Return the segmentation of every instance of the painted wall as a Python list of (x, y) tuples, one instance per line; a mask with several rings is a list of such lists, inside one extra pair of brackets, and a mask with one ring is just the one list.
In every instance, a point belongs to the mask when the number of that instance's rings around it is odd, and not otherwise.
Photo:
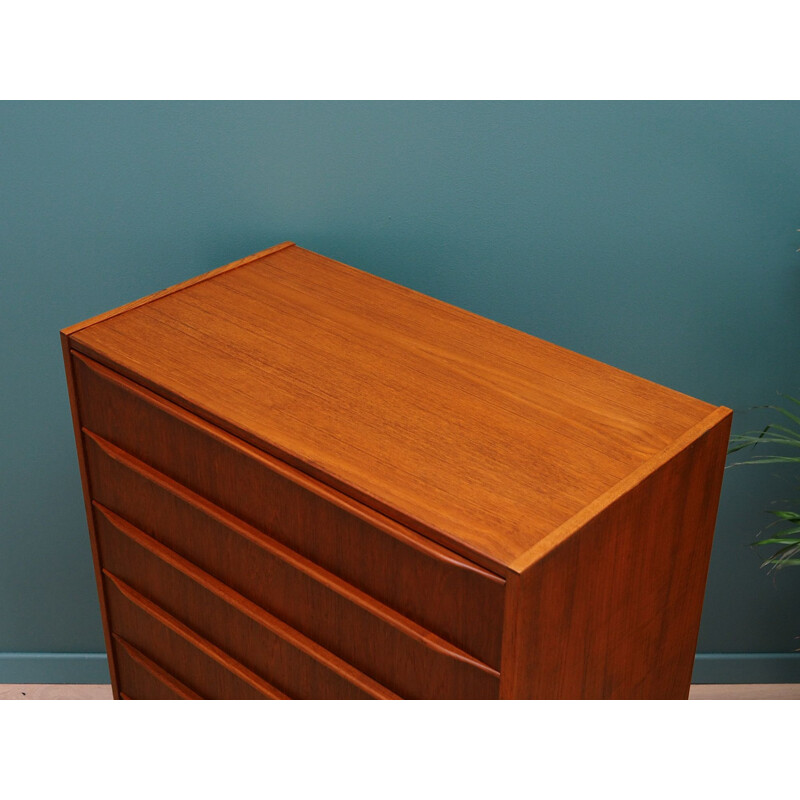
[[(58, 338), (58, 329), (285, 239), (299, 244), (737, 412), (776, 399), (776, 391), (800, 391), (800, 150), (800, 103), (581, 103), (258, 103), (0, 103), (0, 355), (2, 430), (0, 512), (0, 681), (102, 680), (102, 637)], [(698, 680), (800, 680), (796, 648), (800, 631), (800, 570), (769, 577), (747, 544), (768, 520), (763, 510), (773, 498), (790, 494), (788, 475), (767, 469), (727, 471), (699, 643)], [(736, 413), (735, 430), (756, 427), (759, 416)]]

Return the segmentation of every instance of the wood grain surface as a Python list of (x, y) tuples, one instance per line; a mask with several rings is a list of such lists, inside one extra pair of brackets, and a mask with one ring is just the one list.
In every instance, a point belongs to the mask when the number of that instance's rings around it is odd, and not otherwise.
[(97, 590), (112, 689), (115, 698), (119, 696), (115, 657), (108, 620), (102, 576), (102, 571), (92, 510), (92, 497), (81, 431), (82, 425), (74, 368), (74, 360), (70, 352), (70, 340), (66, 331), (61, 331), (60, 338), (70, 405), (84, 504), (88, 527)]
[(151, 302), (159, 298), (182, 290), (190, 286), (241, 266), (252, 261), (260, 259), (283, 248), (293, 246), (294, 242), (284, 242), (212, 270), (156, 292), (68, 327), (61, 330), (62, 336), (68, 337), (88, 327)]
[(286, 243), (64, 330), (62, 342), (115, 698), (496, 699), (687, 698), (732, 413)]
[[(406, 698), (447, 693), (468, 694), (470, 684), (499, 676), (499, 651), (494, 655), (494, 668), (445, 639), (424, 628), (224, 512), (106, 442), (87, 434), (86, 448), (97, 501), (144, 532), (315, 641)], [(468, 620), (476, 631), (489, 630), (495, 635), (502, 629), (502, 617), (492, 619), (478, 618)], [(431, 587), (420, 584), (416, 590), (424, 594)], [(480, 642), (488, 637), (475, 636), (471, 641)], [(432, 688), (441, 682), (441, 692)], [(464, 689), (453, 688), (463, 683)]]
[[(205, 500), (233, 515), (404, 616), (494, 666), (499, 664), (504, 584), (503, 579), (412, 532), (265, 455), (216, 430), (176, 406), (153, 396), (78, 355), (74, 360), (76, 383), (88, 436), (97, 434)], [(432, 586), (437, 592), (437, 603), (431, 603), (427, 594)]]
[(554, 699), (687, 699), (689, 690), (731, 417), (730, 413), (720, 414), (716, 424), (628, 491), (622, 494), (508, 583), (501, 694), (505, 698)]
[[(222, 651), (114, 576), (106, 575), (109, 610), (114, 628), (113, 638), (129, 648), (135, 646), (139, 653), (168, 666), (174, 679), (190, 689), (197, 699), (288, 699), (285, 695)], [(126, 679), (120, 676), (121, 690), (126, 690)]]
[(714, 410), (712, 406), (291, 245), (78, 331), (71, 336), (72, 345), (238, 436), (443, 544), (458, 543), (496, 563), (507, 565)]
[(116, 634), (113, 641), (115, 660), (119, 664), (120, 696), (125, 695), (125, 699), (170, 700), (195, 700), (203, 698), (175, 678), (164, 669)]
[[(395, 694), (203, 571), (107, 510), (95, 504), (95, 517), (105, 576), (125, 584), (256, 674), (283, 693), (295, 699), (344, 699), (395, 698)], [(112, 612), (110, 625), (113, 632), (115, 624)]]

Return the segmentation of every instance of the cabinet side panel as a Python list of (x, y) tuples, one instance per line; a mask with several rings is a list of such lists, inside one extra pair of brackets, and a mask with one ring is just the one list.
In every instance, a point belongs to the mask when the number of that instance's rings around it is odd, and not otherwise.
[(100, 606), (105, 643), (114, 698), (119, 699), (118, 679), (108, 620), (108, 616), (101, 569), (100, 557), (92, 510), (92, 505), (88, 472), (81, 428), (80, 411), (75, 386), (72, 361), (70, 354), (69, 337), (62, 331), (61, 336), (62, 349), (78, 459), (93, 560), (96, 583)]
[(501, 696), (506, 698), (557, 699), (687, 699), (689, 690), (731, 419), (729, 414), (605, 509), (507, 585), (507, 628), (504, 643)]

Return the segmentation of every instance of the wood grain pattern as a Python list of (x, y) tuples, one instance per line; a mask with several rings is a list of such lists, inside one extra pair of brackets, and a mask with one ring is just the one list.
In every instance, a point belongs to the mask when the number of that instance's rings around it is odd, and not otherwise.
[(504, 644), (501, 696), (507, 698), (558, 699), (687, 699), (689, 689), (731, 416), (729, 412), (705, 433), (592, 518), (577, 532), (564, 540), (508, 583), (508, 605)]
[(229, 655), (283, 693), (297, 699), (395, 699), (396, 695), (214, 578), (177, 555), (95, 502), (95, 521), (104, 569)]
[(115, 660), (119, 665), (119, 678), (124, 691), (120, 691), (119, 696), (128, 699), (169, 700), (196, 700), (202, 698), (171, 675), (165, 670), (119, 636), (114, 635), (113, 642)]
[(62, 341), (115, 697), (172, 697), (361, 699), (428, 698), (683, 698), (687, 697), (732, 413), (286, 243), (65, 330)]
[[(504, 582), (501, 578), (427, 541), (351, 501), (226, 436), (198, 423), (192, 416), (77, 356), (74, 360), (78, 394), (84, 411), (83, 418), (87, 428), (199, 495), (265, 533), (399, 613), (492, 666), (499, 665)], [(438, 601), (430, 604), (426, 591), (436, 590)]]
[[(87, 434), (86, 449), (96, 501), (305, 635), (405, 698), (469, 696), (482, 693), (481, 684), (496, 691), (499, 672), (456, 646), (407, 619), (228, 514), (93, 434)], [(496, 633), (502, 629), (502, 618), (471, 620), (475, 630), (484, 627)], [(424, 593), (428, 587), (420, 585), (417, 590)]]
[(513, 562), (511, 566), (514, 573), (519, 574), (571, 536), (575, 535), (582, 527), (627, 493), (633, 490), (644, 480), (713, 428), (726, 421), (730, 426), (731, 411), (723, 406), (713, 410), (707, 417), (675, 439), (671, 444), (656, 454), (614, 486), (556, 529)]
[[(476, 574), (489, 581), (503, 586), (502, 577), (409, 530), (349, 497), (311, 478), (306, 474), (240, 440), (79, 353), (73, 351), (72, 358), (76, 381), (76, 390), (85, 408), (84, 417), (87, 429), (166, 470), (171, 466), (172, 472), (186, 468), (183, 460), (200, 458), (209, 450), (219, 473), (223, 471), (218, 464), (237, 469), (241, 465), (226, 454), (226, 449), (236, 451), (235, 457), (253, 460), (260, 470), (258, 482), (269, 481), (268, 476), (261, 475), (266, 469), (307, 490), (353, 516), (375, 527), (428, 557)], [(157, 436), (145, 435), (152, 430)], [(167, 443), (152, 442), (153, 438)], [(508, 569), (500, 565), (501, 573)], [(189, 472), (187, 480), (194, 476)]]
[(459, 544), (498, 563), (509, 563), (711, 412), (711, 406), (293, 246), (81, 330), (71, 337), (74, 347), (115, 368), (201, 416), (445, 545)]
[(284, 242), (210, 271), (126, 304), (117, 308), (100, 314), (81, 322), (63, 329), (61, 333), (63, 337), (68, 337), (86, 328), (113, 317), (144, 305), (158, 299), (182, 290), (213, 277), (264, 257), (287, 247), (293, 246), (294, 242)]
[(70, 355), (70, 347), (68, 335), (62, 331), (61, 336), (62, 355), (64, 362), (73, 426), (73, 432), (75, 438), (85, 511), (87, 519), (96, 585), (98, 595), (111, 683), (114, 697), (119, 698), (117, 671), (108, 620), (97, 540), (92, 510), (92, 499), (84, 448), (82, 444), (80, 409), (73, 366), (74, 362)]
[(104, 578), (113, 638), (123, 640), (156, 662), (170, 665), (172, 677), (204, 699), (289, 699), (284, 694), (229, 656), (110, 573), (104, 572)]
[[(410, 699), (450, 699), (495, 698), (499, 695), (499, 673), (475, 661), (456, 659), (451, 650), (433, 648), (431, 643), (410, 639), (395, 629), (370, 624), (375, 619), (365, 615), (359, 619), (351, 613), (343, 622), (352, 622), (354, 629), (349, 631), (335, 619), (339, 608), (328, 596), (311, 606), (316, 597), (304, 598), (301, 584), (284, 586), (290, 593), (280, 600), (287, 606), (293, 602), (301, 606), (299, 618), (314, 627), (315, 645), (294, 627), (290, 627), (221, 582), (198, 569), (98, 505), (104, 520), (97, 522), (101, 539), (113, 554), (104, 560), (115, 579), (123, 572), (137, 581), (143, 593), (198, 631), (206, 631), (206, 638), (223, 645), (225, 650), (233, 655), (230, 633), (212, 621), (199, 618), (198, 609), (205, 615), (216, 608), (219, 619), (226, 621), (234, 632), (246, 625), (243, 615), (267, 628), (267, 633), (257, 635), (268, 655), (273, 670), (277, 655), (268, 652), (271, 633), (274, 645), (286, 662), (306, 671), (293, 674), (288, 669), (277, 680), (287, 695), (315, 697), (320, 689), (309, 682), (325, 678), (334, 685), (331, 690), (343, 691), (337, 677), (357, 684), (363, 692), (375, 697), (387, 697), (401, 694)], [(302, 679), (307, 672), (309, 685), (293, 691), (286, 674), (294, 681)], [(390, 687), (364, 676), (389, 678)], [(186, 578), (190, 578), (214, 594), (213, 599)], [(326, 667), (322, 669), (302, 658), (305, 654)], [(332, 640), (336, 650), (320, 647), (327, 639)], [(340, 650), (348, 657), (346, 662), (333, 654)], [(333, 628), (330, 634), (321, 629), (326, 623)], [(120, 532), (126, 534), (127, 541), (115, 535)], [(269, 581), (272, 575), (266, 574), (263, 581)], [(114, 608), (110, 612), (114, 627)], [(228, 606), (213, 601), (222, 599)], [(167, 663), (175, 661), (174, 652)], [(326, 670), (334, 672), (334, 677), (328, 676)], [(364, 638), (373, 633), (376, 639)]]

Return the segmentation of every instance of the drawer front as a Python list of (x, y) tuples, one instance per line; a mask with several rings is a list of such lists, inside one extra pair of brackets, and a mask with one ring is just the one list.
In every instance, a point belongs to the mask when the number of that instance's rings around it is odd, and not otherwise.
[(72, 355), (82, 425), (308, 559), (494, 669), (499, 669), (505, 583), (503, 579), (384, 517), (260, 451), (82, 355)]
[[(104, 587), (116, 657), (122, 648), (131, 659), (130, 651), (160, 668), (166, 672), (188, 692), (202, 699), (281, 699), (286, 697), (269, 684), (138, 593), (116, 577), (104, 575)], [(120, 690), (125, 691), (126, 683), (120, 675)], [(143, 697), (139, 694), (125, 692), (132, 696)]]
[(175, 700), (202, 699), (199, 695), (178, 681), (161, 667), (119, 636), (115, 636), (112, 640), (120, 695), (121, 699), (158, 700)]
[(128, 586), (162, 610), (288, 697), (295, 699), (351, 699), (392, 698), (397, 696), (271, 615), (219, 581), (185, 560), (110, 511), (94, 505), (95, 527), (104, 574)]
[(499, 693), (499, 673), (337, 578), (218, 508), (114, 446), (87, 433), (84, 441), (94, 500), (222, 582), (398, 694), (410, 699), (461, 699), (496, 698)]

